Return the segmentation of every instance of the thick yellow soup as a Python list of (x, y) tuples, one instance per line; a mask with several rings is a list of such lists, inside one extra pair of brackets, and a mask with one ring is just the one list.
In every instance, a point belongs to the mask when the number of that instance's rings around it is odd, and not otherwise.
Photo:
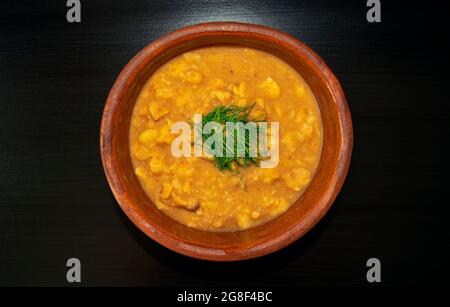
[[(311, 181), (320, 157), (322, 142), (322, 124), (319, 110), (313, 94), (304, 80), (295, 70), (282, 60), (268, 53), (251, 48), (228, 46), (219, 46), (197, 49), (180, 55), (160, 67), (150, 78), (140, 92), (132, 114), (129, 135), (131, 156), (136, 175), (147, 195), (158, 208), (174, 219), (192, 228), (211, 231), (231, 231), (242, 230), (259, 225), (272, 219), (284, 212), (296, 201)], [(194, 114), (200, 114), (207, 118), (220, 118), (226, 121), (241, 118), (251, 121), (268, 123), (267, 136), (271, 136), (270, 123), (279, 123), (279, 142), (268, 145), (279, 147), (279, 158), (275, 167), (263, 168), (260, 164), (265, 158), (238, 158), (230, 161), (212, 156), (174, 156), (171, 145), (178, 135), (170, 132), (174, 123), (185, 122), (192, 126)], [(227, 116), (237, 109), (241, 117)], [(225, 117), (225, 111), (231, 112)]]

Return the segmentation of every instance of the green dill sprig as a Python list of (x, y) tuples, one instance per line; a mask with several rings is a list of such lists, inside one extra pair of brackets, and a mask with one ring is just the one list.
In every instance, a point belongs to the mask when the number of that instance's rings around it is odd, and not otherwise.
[[(216, 122), (222, 125), (222, 130), (224, 149), (224, 153), (222, 157), (214, 155), (214, 159), (217, 166), (220, 170), (236, 170), (238, 165), (246, 167), (252, 164), (258, 165), (259, 161), (259, 157), (250, 157), (250, 147), (251, 141), (249, 135), (249, 131), (245, 128), (244, 150), (245, 154), (242, 158), (237, 156), (238, 150), (238, 144), (237, 140), (238, 136), (238, 132), (235, 128), (234, 135), (234, 148), (227, 147), (225, 130), (226, 128), (226, 123), (236, 123), (240, 122), (244, 125), (250, 121), (249, 116), (255, 104), (248, 106), (223, 105), (217, 106), (210, 112), (203, 116), (202, 125), (202, 129), (208, 122)], [(213, 134), (202, 133), (203, 142)], [(264, 121), (263, 120), (253, 120), (256, 121)], [(226, 154), (232, 152), (232, 155)]]

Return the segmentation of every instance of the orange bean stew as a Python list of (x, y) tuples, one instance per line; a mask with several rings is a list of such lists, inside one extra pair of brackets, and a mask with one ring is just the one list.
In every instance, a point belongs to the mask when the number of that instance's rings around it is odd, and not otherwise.
[[(320, 112), (312, 91), (297, 71), (276, 56), (256, 49), (234, 46), (215, 46), (201, 48), (179, 55), (160, 67), (150, 78), (141, 90), (133, 110), (129, 132), (130, 151), (136, 175), (147, 195), (158, 208), (174, 219), (192, 228), (210, 231), (234, 231), (247, 229), (265, 223), (286, 211), (300, 196), (310, 182), (320, 158), (322, 143), (322, 126)], [(194, 157), (175, 157), (171, 151), (171, 144), (178, 135), (171, 133), (172, 124), (180, 121), (192, 124), (194, 114), (205, 115), (221, 107), (232, 106), (239, 110), (249, 110), (249, 118), (263, 118), (268, 123), (279, 122), (279, 162), (274, 168), (261, 168), (257, 162), (241, 166), (238, 159), (229, 163), (230, 169), (221, 169), (212, 156)], [(271, 128), (266, 131), (270, 136)]]

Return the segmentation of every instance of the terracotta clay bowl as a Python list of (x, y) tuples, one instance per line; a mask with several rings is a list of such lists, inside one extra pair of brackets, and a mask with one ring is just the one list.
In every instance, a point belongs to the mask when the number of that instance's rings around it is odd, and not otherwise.
[[(233, 261), (258, 257), (277, 251), (301, 237), (317, 223), (329, 209), (340, 190), (346, 176), (350, 161), (353, 139), (351, 118), (343, 91), (337, 79), (320, 57), (303, 43), (291, 36), (279, 31), (263, 26), (229, 22), (199, 24), (183, 28), (168, 34), (152, 42), (130, 60), (118, 77), (111, 90), (104, 109), (100, 134), (100, 143), (103, 166), (111, 189), (121, 208), (134, 224), (148, 236), (168, 248), (179, 253), (196, 258), (218, 261)], [(321, 113), (323, 124), (323, 148), (318, 168), (310, 185), (299, 199), (285, 213), (263, 225), (244, 231), (223, 233), (202, 231), (189, 228), (175, 221), (156, 208), (146, 195), (134, 174), (130, 156), (128, 134), (131, 115), (138, 93), (153, 72), (163, 64), (177, 55), (192, 49), (216, 44), (229, 44), (253, 47), (271, 53), (287, 62), (302, 75), (311, 88), (317, 100)]]

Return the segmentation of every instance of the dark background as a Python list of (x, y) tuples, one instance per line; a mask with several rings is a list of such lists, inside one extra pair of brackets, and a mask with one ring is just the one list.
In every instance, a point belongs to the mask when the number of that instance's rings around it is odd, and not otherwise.
[[(82, 0), (82, 23), (69, 24), (66, 20), (66, 1), (18, 1), (4, 2), (0, 11), (0, 285), (67, 285), (65, 262), (74, 256), (82, 261), (82, 285), (195, 286), (233, 285), (238, 286), (371, 286), (366, 280), (366, 260), (372, 257), (380, 258), (382, 266), (382, 285), (448, 285), (450, 249), (448, 185), (449, 95), (449, 51), (445, 9), (428, 1), (418, 5), (405, 1), (401, 7), (391, 7), (393, 1), (382, 1), (382, 23), (371, 24), (366, 21), (366, 1), (218, 1), (112, 1)], [(146, 237), (124, 216), (111, 193), (104, 175), (99, 154), (99, 129), (103, 106), (115, 78), (128, 60), (148, 43), (167, 32), (183, 26), (206, 21), (241, 21), (271, 26), (296, 36), (315, 50), (328, 64), (341, 82), (347, 96), (354, 123), (355, 142), (352, 163), (344, 188), (329, 213), (311, 232), (284, 250), (263, 258), (237, 263), (213, 263), (195, 260), (171, 252)]]

